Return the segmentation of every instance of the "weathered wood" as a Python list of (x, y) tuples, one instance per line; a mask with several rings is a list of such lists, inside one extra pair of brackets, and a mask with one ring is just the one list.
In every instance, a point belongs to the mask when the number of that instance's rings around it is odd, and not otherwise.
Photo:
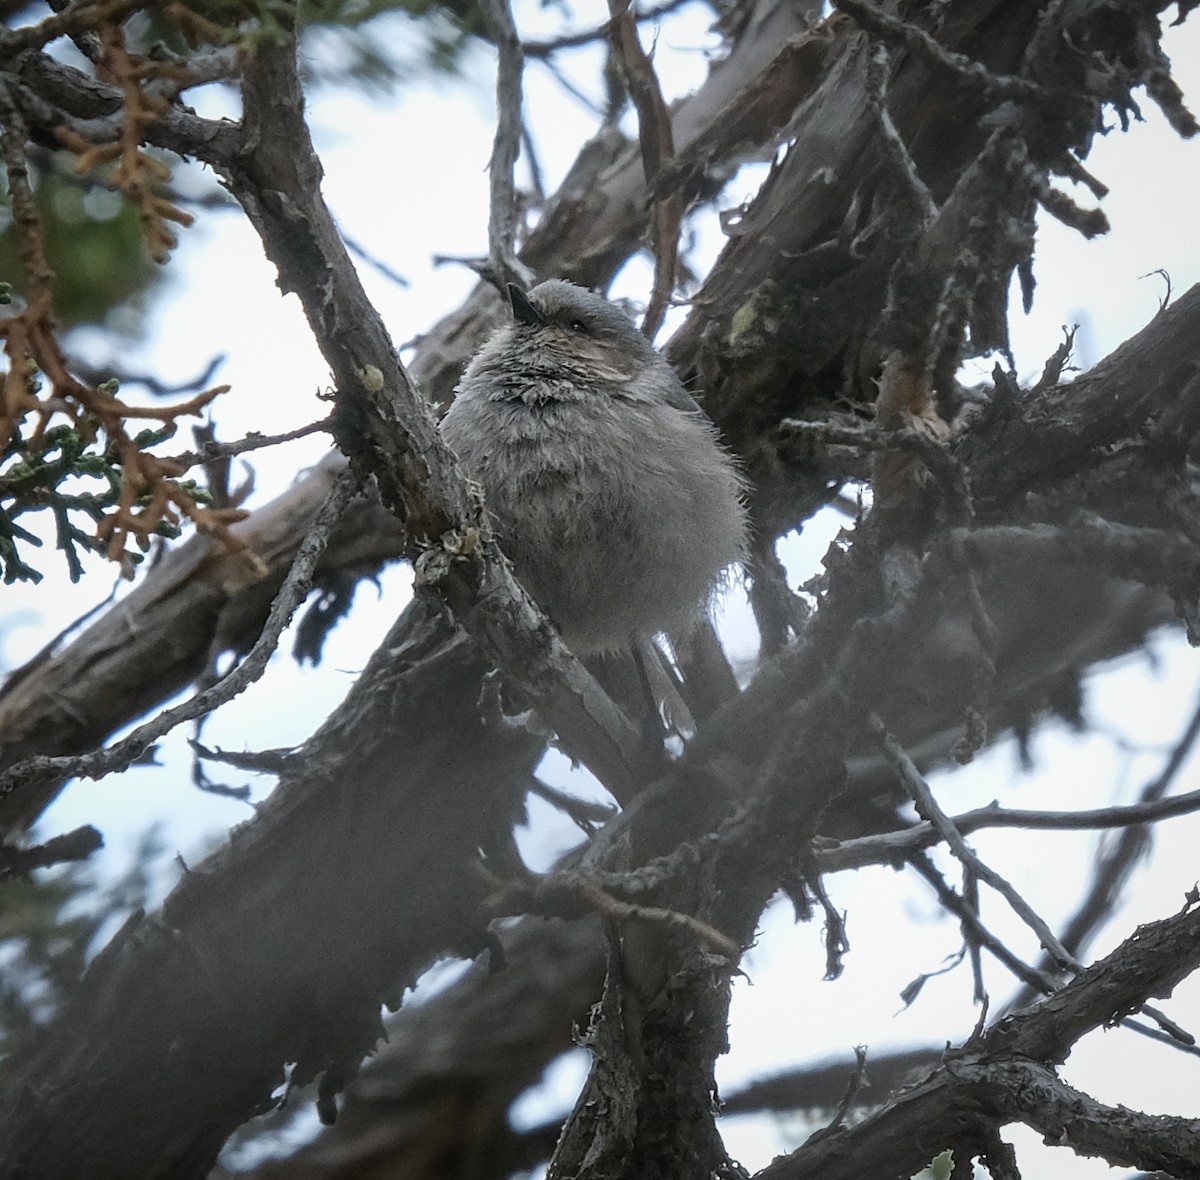
[[(501, 877), (510, 872), (507, 838), (539, 741), (483, 722), (476, 706), (481, 667), (465, 639), (451, 637), (428, 609), (417, 606), (400, 621), (342, 706), (284, 769), (279, 787), (257, 818), (181, 882), (159, 915), (131, 923), (92, 966), (81, 993), (35, 1043), (9, 1061), (0, 1097), (0, 1168), (21, 1175), (203, 1176), (226, 1133), (268, 1102), (284, 1063), (294, 1062), (297, 1081), (322, 1076), (327, 1103), (378, 1035), (378, 1009), (441, 952), (470, 953), (482, 945), (480, 856)], [(770, 287), (765, 259), (779, 256), (780, 241), (742, 236), (718, 268), (677, 346), (680, 364), (711, 377), (710, 408), (742, 447), (759, 486), (758, 517), (766, 525), (795, 524), (818, 500), (835, 464), (794, 460), (771, 433), (781, 417), (816, 404), (803, 380), (841, 389), (846, 355), (856, 378), (895, 252), (884, 238), (876, 261), (840, 260), (834, 281), (807, 288), (796, 278), (814, 274), (790, 258), (786, 282)], [(706, 725), (681, 766), (596, 842), (611, 849), (628, 832), (640, 853), (664, 851), (711, 828), (752, 780), (766, 792), (803, 764), (813, 747), (776, 749), (839, 655), (822, 647), (821, 634), (844, 636), (879, 595), (849, 581), (846, 596), (830, 595), (816, 640), (766, 667), (748, 691)], [(1131, 430), (1164, 410), (1152, 393), (1179, 389), (1157, 358), (1170, 361), (1195, 338), (1200, 291), (1193, 291), (1143, 332), (1137, 349), (1099, 372), (1092, 387), (1047, 397), (1061, 417), (1046, 421), (1011, 407), (966, 425), (957, 448), (968, 464), (977, 508), (997, 512), (1029, 491), (1052, 496), (1063, 466), (1060, 446), (1038, 448), (1076, 413), (1086, 426), (1088, 399), (1121, 401), (1067, 474), (1074, 506), (1087, 509), (1100, 481), (1080, 478), (1107, 462), (1121, 462), (1130, 509), (1148, 509), (1175, 460), (1151, 449), (1114, 457), (1103, 450), (1120, 420)], [(992, 697), (995, 710), (1041, 708), (1047, 685), (1103, 655), (1137, 646), (1163, 615), (1162, 595), (1065, 569), (1074, 591), (1094, 590), (1057, 613), (1043, 595), (1064, 583), (1030, 581), (1033, 597), (989, 604), (1004, 643), (1026, 652), (1032, 663), (999, 661)], [(902, 668), (882, 660), (871, 700), (909, 740), (927, 739), (943, 755), (942, 734), (956, 726), (975, 653), (952, 609), (906, 637), (923, 655)], [(847, 111), (856, 75), (845, 28), (820, 82), (841, 94), (838, 108)], [(782, 227), (797, 216), (798, 190), (779, 180), (767, 189), (755, 216)], [(957, 111), (957, 86), (942, 105), (928, 96), (947, 82), (931, 73), (911, 95), (936, 111)], [(823, 203), (824, 176), (809, 176), (813, 217), (833, 217)], [(865, 150), (850, 123), (827, 149)], [(981, 145), (955, 123), (961, 166)], [(1020, 439), (1019, 479), (1000, 459)], [(868, 300), (836, 333), (838, 316), (855, 306), (851, 291)], [(997, 6), (963, 4), (960, 11), (999, 17)], [(821, 324), (811, 356), (800, 345), (813, 323)], [(470, 330), (458, 320), (452, 338), (466, 345)], [(815, 126), (823, 112), (817, 103), (803, 108)], [(692, 1070), (692, 1098), (706, 1079)]]

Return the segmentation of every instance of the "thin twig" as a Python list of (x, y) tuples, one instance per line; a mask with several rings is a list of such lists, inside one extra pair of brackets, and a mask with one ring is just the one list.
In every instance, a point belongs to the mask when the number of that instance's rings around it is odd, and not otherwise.
[[(929, 980), (949, 973), (957, 969), (966, 956), (968, 945), (976, 948), (979, 944), (973, 938), (965, 941), (963, 946), (957, 951), (946, 957), (940, 967), (931, 971), (921, 973), (913, 979), (901, 990), (900, 997), (903, 1004), (906, 1008), (913, 1004)], [(956, 899), (957, 903), (965, 907), (969, 912), (974, 913), (966, 902), (942, 881), (945, 892)], [(966, 930), (964, 925), (964, 936)]]
[(565, 71), (561, 69), (556, 61), (552, 58), (543, 58), (540, 63), (562, 89), (584, 108), (595, 116), (602, 119), (607, 117), (606, 109), (574, 83)]
[[(1092, 907), (1102, 907), (1106, 913), (1113, 909), (1122, 884), (1129, 872), (1148, 847), (1148, 832), (1141, 824), (1127, 826), (1116, 845), (1102, 861), (1097, 872), (1091, 895), (1080, 908), (1078, 917), (1072, 922), (1064, 939), (1065, 945), (1078, 947), (1086, 936), (1083, 929), (1076, 929), (1076, 922), (1085, 928), (1092, 924), (1087, 917)], [(1172, 803), (1177, 808), (1184, 795), (1167, 801), (1163, 799), (1200, 737), (1200, 703), (1198, 703), (1184, 732), (1170, 754), (1160, 773), (1143, 790), (1139, 804), (1128, 807), (1128, 811), (1144, 811), (1162, 807), (1164, 811)], [(1200, 791), (1190, 793), (1200, 797)]]
[(114, 744), (80, 756), (35, 756), (17, 763), (0, 777), (0, 800), (26, 787), (55, 778), (82, 777), (95, 779), (130, 766), (154, 743), (182, 723), (201, 717), (241, 693), (261, 677), (294, 611), (308, 593), (316, 566), (331, 531), (358, 490), (357, 478), (348, 470), (339, 475), (301, 544), (291, 568), (275, 598), (263, 630), (246, 657), (221, 680), (181, 704), (165, 710)]
[(203, 371), (195, 377), (174, 383), (165, 382), (155, 374), (116, 369), (111, 363), (103, 366), (95, 366), (72, 356), (71, 363), (72, 371), (78, 374), (82, 380), (94, 386), (98, 386), (109, 380), (115, 380), (120, 388), (137, 384), (155, 397), (176, 396), (209, 388), (216, 372), (226, 359), (226, 355), (222, 353), (214, 356), (208, 361)]
[(1138, 861), (1146, 854), (1151, 838), (1146, 822), (1200, 808), (1200, 790), (1169, 799), (1163, 798), (1200, 738), (1200, 702), (1198, 702), (1183, 734), (1175, 745), (1160, 772), (1143, 790), (1138, 804), (1105, 810), (1131, 817), (1114, 845), (1100, 858), (1087, 894), (1066, 926), (1062, 939), (1063, 944), (1074, 954), (1080, 953), (1087, 940), (1103, 920), (1114, 912), (1122, 889)]
[(922, 229), (933, 222), (939, 210), (928, 188), (920, 177), (914, 160), (893, 121), (887, 107), (887, 88), (891, 64), (890, 55), (885, 45), (877, 44), (870, 55), (867, 72), (867, 92), (869, 105), (876, 118), (888, 161), (902, 182), (902, 188), (913, 207), (919, 225)]
[(334, 415), (325, 418), (295, 429), (275, 435), (263, 435), (257, 432), (251, 432), (243, 438), (226, 443), (208, 443), (195, 450), (170, 456), (170, 461), (179, 464), (186, 469), (198, 463), (207, 463), (217, 459), (232, 457), (244, 453), (285, 443), (320, 432), (331, 432), (334, 427)]
[(1030, 396), (1048, 391), (1057, 385), (1063, 372), (1071, 358), (1075, 337), (1079, 329), (1077, 324), (1068, 329), (1064, 326), (1064, 339), (1055, 349), (1044, 365), (1043, 371), (1037, 382), (1030, 391)]
[[(983, 975), (981, 949), (979, 945), (964, 928), (964, 942), (967, 955), (971, 968), (973, 983), (973, 1000), (986, 1011), (989, 1001)], [(979, 897), (978, 878), (968, 866), (964, 866), (962, 895), (964, 902), (978, 918), (979, 912)]]
[(626, 920), (632, 919), (685, 931), (734, 964), (740, 960), (743, 948), (730, 938), (712, 926), (689, 914), (679, 911), (624, 902), (612, 897), (594, 885), (583, 883), (580, 887), (580, 895), (605, 916)]
[(508, 0), (488, 0), (484, 8), (489, 33), (497, 48), (498, 57), (496, 87), (497, 124), (489, 166), (490, 198), (488, 231), (489, 260), (494, 280), (502, 291), (511, 282), (526, 288), (533, 277), (531, 272), (517, 257), (518, 204), (514, 172), (524, 132), (522, 113), (522, 81), (524, 57)]
[[(883, 745), (887, 756), (897, 770), (902, 783), (921, 815), (934, 823), (957, 859), (983, 881), (1002, 895), (1014, 911), (1037, 935), (1044, 950), (1063, 969), (1078, 973), (1086, 966), (1067, 950), (1042, 919), (1024, 900), (1011, 884), (979, 859), (968, 847), (954, 824), (941, 809), (924, 779), (907, 753), (875, 713), (871, 713), (868, 724)], [(1194, 1044), (1194, 1038), (1158, 1009), (1148, 1004), (1142, 1004), (1139, 1010), (1159, 1024), (1172, 1040), (1189, 1046)], [(970, 930), (984, 936), (987, 932), (966, 902), (959, 898), (961, 905), (955, 911)], [(1027, 967), (1028, 974), (1019, 976), (1026, 982), (1044, 991), (1043, 982), (1049, 978), (1044, 971)], [(996, 953), (995, 947), (989, 944), (987, 948)]]
[(887, 757), (896, 771), (903, 787), (910, 796), (922, 818), (932, 822), (938, 829), (953, 855), (982, 881), (1001, 894), (1013, 910), (1037, 935), (1040, 943), (1063, 968), (1080, 971), (1081, 965), (1062, 945), (1046, 923), (1021, 896), (1011, 884), (988, 866), (968, 847), (961, 833), (937, 802), (927, 783), (900, 742), (887, 729), (877, 714), (872, 713), (868, 721), (869, 727), (881, 743)]
[(813, 870), (810, 863), (805, 863), (803, 867), (804, 879), (807, 888), (820, 905), (825, 916), (824, 938), (826, 957), (825, 973), (823, 978), (828, 982), (840, 978), (844, 968), (843, 957), (851, 950), (846, 929), (845, 912), (839, 912), (828, 895), (819, 872)]
[[(642, 47), (630, 8), (630, 0), (608, 0), (611, 19), (609, 39), (624, 74), (630, 95), (638, 114), (640, 143), (644, 175), (648, 186), (652, 186), (660, 173), (674, 158), (674, 142), (671, 118), (651, 58)], [(652, 340), (660, 329), (674, 292), (678, 262), (678, 242), (684, 207), (681, 193), (673, 192), (653, 203), (650, 238), (655, 261), (654, 284), (642, 325), (642, 332)]]
[(920, 854), (911, 858), (910, 863), (932, 886), (941, 904), (958, 918), (965, 932), (969, 932), (970, 937), (1000, 961), (1014, 976), (1043, 994), (1049, 994), (1058, 989), (1058, 981), (1045, 972), (1026, 964), (985, 927), (978, 917), (960, 895), (948, 885), (942, 875), (925, 855)]
[(1018, 163), (1018, 167), (1025, 175), (1034, 193), (1044, 209), (1058, 220), (1088, 239), (1107, 233), (1111, 227), (1105, 213), (1099, 209), (1087, 209), (1079, 205), (1064, 193), (1052, 185), (1044, 169), (1027, 160)]
[(1054, 172), (1088, 188), (1097, 199), (1103, 199), (1110, 191), (1106, 185), (1088, 171), (1079, 158), (1075, 156), (1071, 150), (1067, 150), (1054, 160), (1052, 167)]
[(534, 204), (534, 208), (539, 210), (545, 205), (547, 196), (543, 170), (535, 143), (527, 125), (523, 125), (522, 132), (522, 149), (525, 155)]
[(611, 820), (618, 810), (613, 805), (584, 799), (553, 787), (534, 777), (529, 784), (529, 792), (566, 814), (585, 834), (591, 835), (599, 825)]
[[(952, 817), (952, 823), (963, 836), (987, 828), (1018, 828), (1030, 830), (1091, 830), (1117, 828), (1154, 822), (1200, 811), (1200, 789), (1170, 798), (1135, 804), (1076, 811), (1048, 811), (1005, 809), (994, 804)], [(813, 854), (816, 865), (824, 873), (855, 869), (875, 864), (896, 864), (914, 853), (938, 844), (942, 838), (938, 829), (932, 822), (923, 822), (902, 830), (848, 840), (835, 845), (815, 848)]]
[(916, 55), (952, 72), (962, 81), (992, 98), (1018, 100), (1045, 99), (1046, 91), (1036, 83), (1020, 77), (993, 74), (980, 62), (946, 48), (924, 29), (886, 13), (868, 0), (834, 0), (834, 6), (852, 17), (861, 28), (885, 41), (903, 45)]
[(341, 229), (341, 236), (349, 251), (367, 263), (387, 279), (402, 289), (408, 289), (412, 286), (411, 281), (368, 250), (365, 246)]
[(577, 918), (592, 910), (608, 918), (623, 921), (634, 920), (684, 931), (734, 964), (740, 960), (743, 948), (731, 938), (704, 921), (684, 912), (623, 901), (613, 896), (587, 875), (568, 871), (554, 873), (531, 881), (494, 882), (500, 886), (488, 903), (488, 910), (495, 916), (520, 913), (537, 913), (548, 917)]
[(866, 1074), (867, 1046), (858, 1045), (854, 1046), (855, 1066), (842, 1098), (830, 1122), (824, 1127), (815, 1132), (806, 1142), (810, 1144), (841, 1130), (850, 1111), (859, 1105), (859, 1094), (867, 1083)]
[[(611, 19), (591, 29), (567, 34), (548, 40), (523, 42), (522, 46), (526, 59), (544, 59), (561, 50), (582, 47), (605, 39), (610, 35), (612, 27)], [(691, 2), (691, 0), (668, 0), (654, 8), (634, 15), (633, 19), (639, 23), (656, 20)]]

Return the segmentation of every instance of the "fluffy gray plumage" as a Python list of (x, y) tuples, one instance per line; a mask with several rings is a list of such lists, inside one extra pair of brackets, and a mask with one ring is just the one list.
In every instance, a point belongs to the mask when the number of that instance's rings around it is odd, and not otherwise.
[(579, 654), (625, 651), (661, 631), (683, 636), (708, 609), (725, 570), (744, 556), (746, 528), (739, 473), (712, 426), (663, 358), (619, 309), (594, 293), (562, 280), (549, 280), (525, 294), (513, 291), (514, 320), (494, 332), (469, 365), (441, 427), (470, 476), (481, 484), (502, 545), (521, 580), (559, 626), (566, 642)]

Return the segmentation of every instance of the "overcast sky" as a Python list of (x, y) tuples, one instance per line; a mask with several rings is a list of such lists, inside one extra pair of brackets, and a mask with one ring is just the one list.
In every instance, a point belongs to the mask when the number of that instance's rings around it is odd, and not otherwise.
[[(487, 166), (492, 134), (492, 58), (477, 48), (468, 55), (463, 78), (423, 77), (392, 98), (329, 89), (311, 95), (309, 115), (326, 168), (325, 195), (348, 235), (411, 282), (403, 289), (367, 265), (359, 270), (400, 345), (458, 305), (475, 281), (461, 266), (433, 266), (432, 256), (486, 254)], [(890, 871), (874, 870), (832, 880), (833, 900), (850, 912), (852, 948), (843, 980), (826, 985), (819, 925), (793, 926), (787, 906), (774, 907), (736, 989), (731, 1054), (721, 1067), (724, 1088), (802, 1057), (851, 1053), (853, 1044), (925, 1043), (931, 1036), (966, 1036), (976, 1017), (962, 970), (932, 982), (911, 1010), (900, 1012), (899, 992), (916, 974), (932, 970), (958, 946), (957, 932), (919, 887)], [(1103, 203), (1114, 232), (1091, 244), (1043, 217), (1036, 263), (1038, 286), (1033, 315), (1012, 317), (1018, 373), (1032, 377), (1061, 340), (1062, 325), (1080, 323), (1079, 360), (1089, 365), (1150, 320), (1165, 292), (1162, 267), (1179, 293), (1200, 279), (1200, 239), (1194, 229), (1200, 174), (1200, 145), (1180, 143), (1147, 99), (1144, 123), (1098, 141), (1087, 167), (1113, 190)], [(234, 386), (215, 410), (221, 438), (297, 427), (328, 412), (316, 396), (329, 379), (294, 298), (281, 299), (256, 236), (239, 213), (207, 214), (181, 236), (165, 293), (153, 304), (142, 342), (121, 349), (121, 365), (179, 381), (202, 371), (216, 353), (227, 355), (216, 379)], [(954, 778), (953, 811), (1002, 796), (1016, 806), (1092, 806), (1132, 795), (1155, 772), (1196, 696), (1196, 661), (1180, 640), (1163, 637), (1154, 654), (1094, 678), (1089, 698), (1101, 731), (1082, 738), (1055, 728), (1037, 741), (1037, 770), (1021, 774), (1010, 743), (1001, 743)], [(103, 872), (120, 872), (146, 826), (161, 822), (168, 852), (159, 874), (164, 891), (176, 878), (175, 851), (192, 862), (232, 825), (252, 815), (246, 805), (201, 794), (189, 783), (184, 732), (163, 742), (162, 764), (67, 789), (42, 822), (45, 837), (89, 821), (104, 830)], [(235, 748), (284, 746), (304, 740), (344, 692), (405, 600), (408, 572), (398, 565), (359, 591), (353, 618), (335, 630), (322, 669), (297, 671), (284, 646), (267, 678), (209, 721), (205, 743)], [(1066, 1068), (1066, 1076), (1106, 1100), (1192, 1116), (1200, 1077), (1198, 1062), (1145, 1044), (1121, 1031), (1089, 1037)], [(975, 845), (1041, 905), (1052, 925), (1072, 910), (1096, 844), (1090, 837), (981, 834)], [(97, 561), (82, 586), (70, 587), (47, 552), (43, 586), (6, 588), (2, 657), (7, 668), (30, 656), (63, 624), (107, 593), (114, 574)], [(536, 62), (526, 74), (526, 110), (551, 190), (596, 124), (596, 116)], [(1165, 852), (1112, 936), (1176, 908), (1196, 874), (1197, 822), (1173, 821), (1161, 838)], [(656, 61), (669, 93), (685, 93), (705, 75), (706, 10), (693, 4), (658, 39)], [(280, 492), (330, 445), (322, 435), (254, 459), (257, 504)], [(729, 1122), (730, 1149), (753, 1169), (794, 1143), (786, 1128)], [(840, 521), (829, 515), (781, 549), (795, 585), (812, 574)], [(1200, 20), (1167, 36), (1178, 79), (1196, 110), (1200, 105)], [(540, 868), (574, 831), (540, 805), (522, 845)], [(1061, 1149), (1048, 1154), (1042, 1174), (1068, 1180), (1112, 1174)], [(516, 6), (525, 36), (549, 35), (559, 27), (559, 11), (527, 1)], [(728, 603), (728, 641), (739, 655), (753, 653), (753, 629), (743, 600)], [(595, 50), (562, 58), (577, 87), (599, 98)], [(714, 215), (696, 219), (696, 264), (706, 268), (723, 241)], [(644, 301), (650, 269), (639, 260), (620, 274), (614, 292)], [(583, 1067), (578, 1056), (560, 1068), (540, 1102), (568, 1104), (567, 1082)], [(734, 179), (721, 201), (733, 207), (753, 193), (764, 171), (754, 166)], [(1200, 990), (1189, 984), (1169, 1009), (1187, 1024), (1200, 1024)], [(230, 96), (213, 88), (192, 98), (200, 113), (236, 115)], [(572, 4), (582, 28), (605, 19), (604, 0)], [(96, 361), (110, 355), (108, 338), (95, 332), (74, 342)], [(1119, 755), (1112, 731), (1153, 751)], [(988, 917), (1027, 951), (1028, 940), (996, 913)], [(999, 972), (991, 973), (997, 997), (1009, 989)], [(536, 1122), (546, 1109), (526, 1102), (523, 1111)], [(552, 756), (546, 774), (560, 775), (563, 761)], [(1198, 785), (1193, 765), (1178, 788)]]

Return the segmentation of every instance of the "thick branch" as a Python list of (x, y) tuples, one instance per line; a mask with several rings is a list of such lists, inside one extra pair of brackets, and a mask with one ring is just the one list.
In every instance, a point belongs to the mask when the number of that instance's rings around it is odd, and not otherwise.
[[(378, 997), (421, 969), (441, 947), (462, 947), (476, 932), (475, 849), (505, 831), (511, 819), (506, 789), (533, 743), (486, 731), (474, 710), (477, 668), (418, 610), (391, 638), (352, 698), (307, 749), (261, 818), (177, 890), (162, 924), (152, 919), (126, 934), (92, 971), (83, 1000), (12, 1068), (16, 1095), (30, 1087), (52, 1097), (36, 1112), (10, 1102), (16, 1142), (68, 1149), (45, 1132), (50, 1125), (78, 1127), (78, 1143), (140, 1141), (151, 1125), (159, 1143), (144, 1146), (151, 1167), (176, 1166), (187, 1176), (210, 1160), (215, 1137), (267, 1099), (281, 1062), (303, 1060), (302, 1077), (329, 1065), (332, 1091), (374, 1035)], [(690, 761), (696, 780), (661, 792), (637, 810), (662, 851), (713, 827), (726, 815), (742, 764), (752, 765), (788, 726), (837, 653), (816, 645), (765, 670), (758, 684), (705, 734)], [(797, 399), (797, 384), (779, 379), (788, 343), (776, 338), (766, 350), (724, 333), (725, 313), (749, 307), (765, 278), (729, 265), (717, 286), (734, 302), (698, 309), (686, 335), (721, 374), (741, 371), (755, 428), (738, 419), (729, 384), (710, 406), (746, 440), (761, 440), (779, 404)], [(1162, 407), (1139, 399), (1170, 359), (1194, 347), (1195, 294), (1179, 317), (1165, 317), (1142, 335), (1158, 342), (1135, 371), (1054, 402), (1063, 418), (1085, 430), (1102, 396), (1115, 399), (1106, 421), (1144, 422)], [(1035, 612), (1039, 626), (1060, 627), (1071, 641), (1071, 664), (1140, 641), (1155, 611), (1135, 609), (1114, 628), (1107, 584), (1081, 606), (1072, 600), (1073, 621)], [(912, 674), (957, 692), (952, 670), (962, 648), (930, 636), (921, 666), (875, 691), (912, 702)], [(1040, 631), (1001, 621), (1002, 633), (1038, 648), (1035, 659), (998, 688), (1015, 693), (1062, 656), (1061, 646), (1049, 652)], [(824, 604), (835, 636), (871, 602), (851, 580)], [(1054, 488), (1059, 453), (1031, 446), (1025, 487)], [(774, 762), (775, 786), (801, 775), (814, 736), (807, 728), (788, 758)], [(824, 480), (809, 472), (772, 500), (784, 521), (794, 522), (796, 503)], [(906, 715), (904, 741), (915, 724), (926, 735), (954, 716), (937, 696), (924, 712)], [(839, 326), (834, 359), (858, 331), (859, 313), (838, 321), (839, 298), (823, 303)], [(996, 459), (1009, 444), (990, 422), (974, 437)], [(235, 1095), (206, 1082), (227, 1069), (245, 1082)], [(482, 295), (465, 318), (464, 341), (484, 325)], [(776, 217), (802, 218), (814, 206), (787, 200), (774, 207)], [(576, 259), (581, 271), (603, 267), (615, 249), (606, 237), (603, 256)], [(450, 363), (429, 369), (440, 396), (452, 384)], [(297, 205), (267, 211), (283, 233)], [(988, 505), (989, 480), (975, 478), (976, 497)], [(748, 356), (772, 359), (776, 370), (742, 363)], [(227, 902), (231, 893), (247, 902), (232, 919)], [(1132, 590), (1124, 602), (1136, 608), (1147, 600)], [(769, 200), (794, 196), (778, 185)], [(511, 742), (506, 758), (493, 756), (503, 742)], [(201, 1135), (211, 1113), (218, 1128)]]
[(979, 1135), (982, 1130), (1016, 1120), (1027, 1122), (1051, 1138), (1086, 1154), (1101, 1154), (1112, 1163), (1166, 1170), (1175, 1175), (1192, 1175), (1200, 1168), (1200, 1121), (1145, 1115), (1103, 1105), (1061, 1083), (1050, 1067), (1063, 1059), (1076, 1040), (1088, 1031), (1109, 1024), (1152, 995), (1165, 995), (1200, 964), (1200, 909), (1190, 907), (1177, 916), (1148, 925), (1053, 996), (997, 1025), (975, 1044), (950, 1052), (941, 1068), (853, 1128), (808, 1144), (757, 1173), (756, 1180), (858, 1179), (865, 1174), (914, 1175), (944, 1148)]
[[(200, 536), (168, 555), (134, 592), (63, 651), (44, 653), (9, 679), (0, 695), (0, 764), (32, 754), (83, 753), (157, 703), (182, 689), (219, 651), (251, 643), (340, 460), (333, 455), (289, 491), (232, 529), (271, 569), (262, 583)], [(540, 275), (561, 274), (589, 285), (605, 285), (614, 271), (638, 246), (647, 221), (640, 156), (619, 134), (606, 133), (586, 146), (525, 246), (525, 261)], [(679, 141), (688, 143), (724, 117), (749, 79), (770, 66), (781, 41), (803, 29), (806, 9), (794, 3), (763, 2), (727, 59), (717, 64), (705, 85), (674, 112)], [(418, 342), (413, 371), (427, 394), (447, 405), (464, 363), (494, 321), (498, 302), (491, 286), (480, 285), (461, 310), (445, 318)], [(405, 537), (396, 518), (372, 499), (351, 508), (335, 531), (318, 576), (369, 576), (381, 563), (404, 553)], [(36, 57), (26, 68), (47, 71), (57, 87), (93, 112), (99, 92), (85, 75)], [(59, 783), (9, 800), (0, 809), (0, 828), (11, 830), (29, 823), (54, 795)], [(234, 158), (239, 129), (221, 122), (210, 129), (221, 145), (214, 163)], [(727, 166), (756, 148), (753, 141), (740, 141), (717, 159)], [(120, 100), (115, 91), (103, 98), (115, 112)]]
[(354, 468), (377, 479), (384, 503), (404, 521), (417, 562), (418, 585), (436, 591), (484, 652), (526, 695), (572, 756), (582, 759), (619, 799), (631, 797), (644, 774), (639, 734), (567, 648), (514, 576), (500, 551), (476, 489), (470, 489), (440, 433), (429, 405), (402, 364), (380, 316), (368, 299), (320, 193), (321, 168), (304, 122), (294, 45), (262, 41), (243, 86), (246, 150), (229, 174), (231, 188), (259, 232), (279, 274), (282, 289), (296, 292), (338, 387), (337, 440)]
[[(25, 86), (26, 116), (30, 124), (50, 146), (57, 146), (56, 129), (64, 124), (93, 143), (115, 140), (121, 126), (123, 101), (120, 89), (41, 53), (26, 52), (13, 61), (10, 77)], [(185, 157), (194, 157), (216, 167), (233, 160), (240, 139), (237, 124), (199, 117), (181, 105), (172, 104), (145, 131), (147, 142)]]

